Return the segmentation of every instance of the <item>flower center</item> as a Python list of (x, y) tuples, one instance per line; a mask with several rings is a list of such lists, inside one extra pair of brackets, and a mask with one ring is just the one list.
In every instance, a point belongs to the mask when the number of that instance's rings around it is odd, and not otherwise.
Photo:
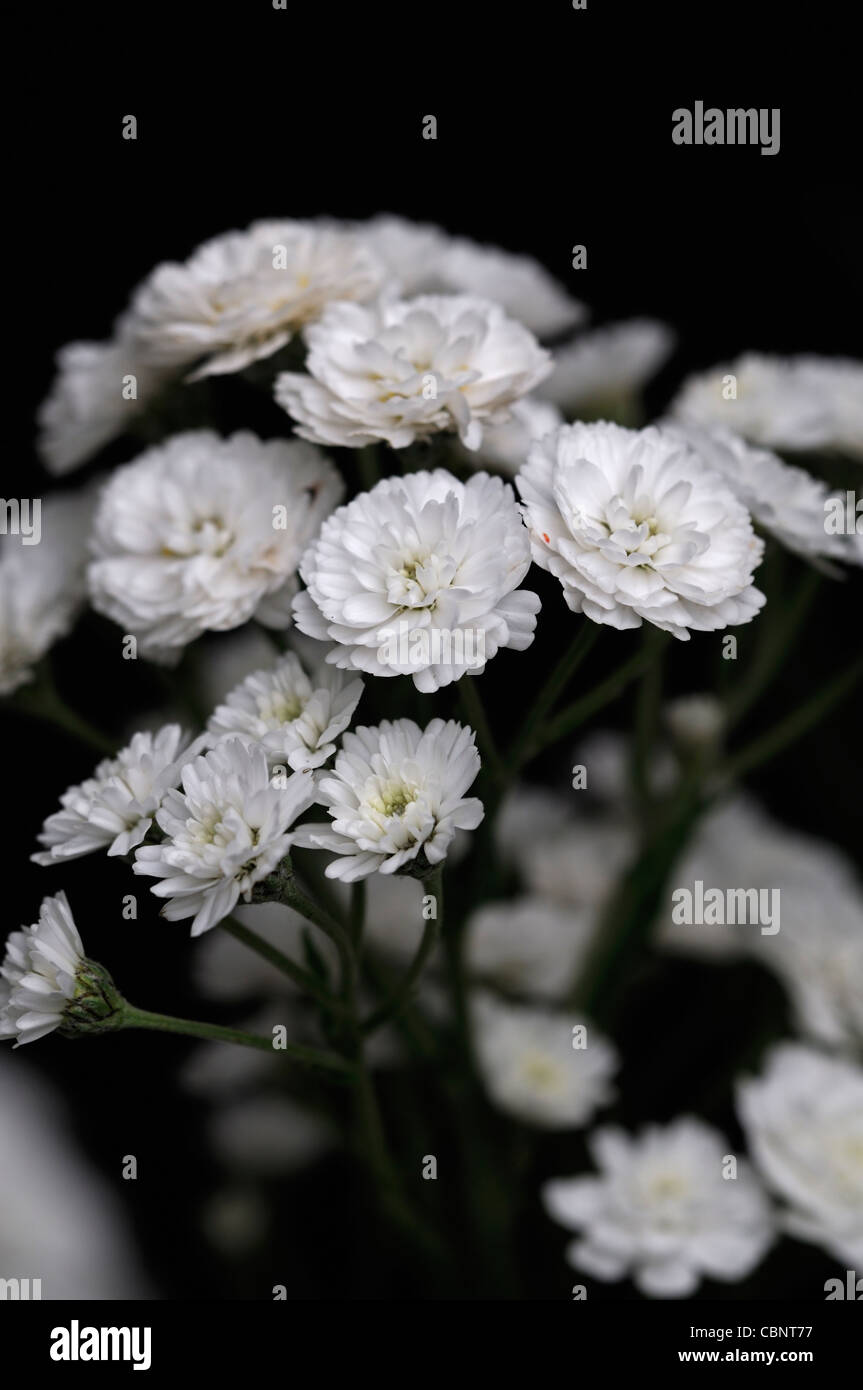
[(523, 1058), (521, 1070), (524, 1076), (535, 1089), (549, 1094), (560, 1093), (563, 1088), (561, 1069), (558, 1063), (545, 1054), (538, 1051), (531, 1051)]
[(297, 720), (303, 711), (304, 705), (299, 696), (291, 692), (277, 692), (265, 697), (259, 697), (258, 702), (259, 717), (266, 722), (275, 725), (287, 724)]

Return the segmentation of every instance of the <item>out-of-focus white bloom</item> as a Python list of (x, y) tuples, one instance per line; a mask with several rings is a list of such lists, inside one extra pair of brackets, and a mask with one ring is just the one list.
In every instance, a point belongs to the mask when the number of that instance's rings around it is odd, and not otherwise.
[(335, 750), (335, 741), (347, 728), (364, 687), (359, 679), (350, 682), (338, 671), (325, 665), (310, 678), (294, 654), (287, 654), (270, 670), (257, 671), (247, 677), (215, 710), (207, 724), (208, 732), (216, 741), (235, 735), (263, 747), (271, 764), (284, 763), (296, 772), (321, 767)]
[(782, 1226), (792, 1235), (818, 1245), (843, 1262), (859, 1269), (863, 1260), (863, 1069), (847, 1060), (831, 1058), (799, 1044), (782, 1044), (769, 1052), (762, 1076), (738, 1084), (738, 1110), (752, 1156), (768, 1186), (787, 1204)]
[(43, 1079), (19, 1059), (0, 1056), (0, 1174), (0, 1271), (3, 1277), (41, 1280), (39, 1293), (30, 1286), (30, 1298), (48, 1300), (82, 1300), (145, 1299), (152, 1296), (135, 1258), (133, 1242), (123, 1220), (114, 1184), (105, 1183), (90, 1167), (68, 1133), (61, 1096), (48, 1089)]
[(515, 402), (511, 408), (509, 420), (505, 423), (484, 428), (481, 448), (478, 455), (465, 450), (462, 457), (470, 465), (489, 463), (513, 476), (527, 459), (532, 443), (559, 427), (564, 421), (555, 405), (536, 396), (529, 396)]
[(312, 778), (296, 772), (283, 781), (271, 780), (265, 750), (237, 739), (229, 739), (185, 765), (182, 775), (183, 791), (168, 790), (155, 819), (167, 838), (161, 844), (137, 848), (134, 872), (162, 880), (151, 887), (154, 894), (167, 899), (161, 914), (172, 921), (193, 916), (192, 936), (200, 935), (231, 913), (240, 898), (250, 901), (255, 884), (272, 872), (291, 847), (293, 822), (315, 800)]
[(229, 630), (253, 617), (272, 626), (287, 625), (299, 557), (343, 492), (341, 481), (331, 464), (316, 450), (300, 442), (262, 441), (245, 431), (224, 440), (209, 430), (181, 433), (114, 473), (102, 492), (95, 520), (89, 583), (93, 606), (138, 638), (145, 653), (158, 656), (181, 649), (206, 630)]
[(73, 342), (63, 347), (57, 355), (57, 373), (49, 393), (38, 411), (39, 436), (37, 446), (41, 458), (51, 473), (61, 476), (84, 463), (110, 442), (122, 435), (162, 386), (166, 375), (140, 360), (139, 354), (126, 335), (122, 333), (108, 342)]
[(130, 333), (143, 354), (156, 364), (178, 367), (201, 362), (191, 378), (235, 372), (281, 349), (299, 329), (315, 320), (332, 300), (366, 300), (383, 286), (383, 267), (350, 234), (320, 225), (287, 220), (254, 222), (247, 230), (225, 233), (204, 243), (183, 263), (161, 263), (136, 291), (129, 317)]
[(352, 882), (377, 871), (388, 874), (411, 866), (421, 852), (430, 867), (443, 862), (456, 829), (476, 829), (483, 816), (481, 801), (463, 796), (481, 769), (473, 731), (453, 721), (433, 720), (424, 730), (407, 718), (346, 732), (332, 771), (320, 777), (316, 798), (327, 807), (333, 823), (305, 824), (294, 833), (296, 845), (328, 850), (340, 856), (327, 866), (326, 876)]
[[(613, 814), (624, 819), (629, 817), (634, 808), (631, 769), (631, 750), (629, 740), (616, 731), (600, 729), (590, 733), (580, 741), (574, 756), (576, 762), (586, 768), (588, 795), (596, 798)], [(661, 746), (652, 751), (646, 771), (652, 795), (659, 796), (666, 794), (673, 787), (679, 772), (678, 761), (668, 749)]]
[(43, 900), (38, 922), (10, 934), (6, 942), (6, 952), (0, 972), (0, 1038), (16, 1038), (16, 1046), (34, 1041), (57, 1029), (62, 1023), (68, 1005), (75, 995), (78, 971), (84, 960), (84, 949), (65, 895), (61, 893)]
[(635, 432), (607, 422), (566, 426), (536, 444), (518, 477), (534, 560), (560, 580), (567, 606), (597, 622), (623, 629), (640, 627), (644, 619), (686, 641), (690, 630), (711, 631), (752, 620), (765, 598), (752, 584), (752, 576), (763, 555), (763, 544), (754, 534), (749, 516), (721, 478), (671, 434), (652, 428)]
[(260, 1176), (279, 1176), (299, 1170), (318, 1159), (333, 1143), (335, 1136), (331, 1126), (322, 1118), (285, 1096), (265, 1094), (242, 1098), (221, 1106), (215, 1111), (208, 1125), (209, 1136), (217, 1155), (229, 1166)]
[(519, 863), (520, 850), (527, 845), (532, 846), (560, 830), (563, 823), (571, 817), (571, 804), (564, 796), (541, 787), (520, 783), (506, 796), (500, 808), (495, 827), (495, 837), (502, 860)]
[(693, 1294), (703, 1277), (729, 1282), (741, 1281), (756, 1267), (773, 1241), (774, 1230), (768, 1202), (747, 1164), (738, 1159), (735, 1179), (723, 1175), (729, 1147), (722, 1135), (696, 1118), (682, 1117), (665, 1127), (651, 1126), (634, 1138), (613, 1126), (597, 1130), (588, 1142), (600, 1175), (548, 1181), (542, 1192), (546, 1208), (553, 1220), (581, 1234), (565, 1252), (570, 1264), (605, 1282), (631, 1276), (641, 1292), (650, 1297), (686, 1298)]
[(479, 908), (468, 920), (465, 942), (465, 959), (469, 970), (504, 990), (548, 1000), (563, 999), (568, 993), (591, 940), (596, 916), (588, 909), (566, 909), (537, 897), (524, 897), (515, 900), (490, 903)]
[(723, 730), (725, 718), (721, 702), (710, 693), (695, 693), (679, 697), (667, 703), (664, 713), (666, 721), (674, 739), (678, 745), (688, 748), (700, 748), (714, 743), (720, 736)]
[(855, 554), (847, 535), (829, 533), (825, 527), (825, 504), (831, 492), (827, 485), (801, 468), (786, 464), (772, 451), (747, 444), (742, 437), (718, 426), (700, 426), (672, 421), (663, 426), (693, 448), (709, 466), (722, 474), (734, 494), (750, 512), (755, 521), (790, 550), (810, 560), (826, 557), (854, 562)]
[[(587, 1123), (596, 1110), (613, 1099), (612, 1077), (617, 1069), (617, 1054), (610, 1043), (578, 1019), (561, 1012), (548, 1012), (531, 1007), (500, 1002), (484, 992), (474, 998), (472, 1014), (474, 1042), (481, 1076), (493, 1103), (526, 1123), (549, 1129), (577, 1128)], [(575, 1045), (583, 1035), (587, 1045)]]
[(464, 485), (443, 469), (387, 478), (331, 515), (301, 561), (300, 572), (308, 588), (293, 601), (296, 625), (310, 636), (336, 644), (325, 660), (338, 666), (379, 675), (411, 674), (418, 689), (429, 693), (471, 671), (479, 673), (502, 646), (523, 650), (531, 644), (540, 600), (530, 591), (516, 589), (530, 565), (529, 543), (511, 489), (501, 480), (480, 472)]
[(305, 334), (309, 349), (305, 373), (282, 373), (276, 378), (275, 398), (298, 423), (297, 434), (314, 442), (357, 448), (383, 440), (398, 449), (442, 431), (457, 431), (465, 447), (474, 450), (481, 445), (484, 425), (505, 423), (511, 403), (533, 390), (551, 368), (551, 358), (522, 324), (508, 318), (498, 304), (473, 296), (424, 296), (411, 300), (382, 300), (373, 305), (333, 304)]
[(351, 223), (351, 229), (384, 265), (405, 295), (440, 293), (478, 294), (499, 303), (508, 315), (518, 320), (539, 337), (551, 337), (579, 325), (588, 315), (585, 306), (574, 298), (532, 257), (516, 254), (460, 237), (452, 237), (439, 227), (386, 214), (365, 223)]
[(755, 443), (785, 451), (811, 451), (833, 449), (863, 458), (863, 363), (848, 359), (805, 356), (785, 358), (750, 352), (729, 363), (688, 378), (672, 405), (672, 413), (683, 420), (701, 426), (720, 425)]
[(144, 840), (166, 791), (179, 783), (183, 763), (199, 751), (199, 741), (189, 747), (189, 736), (176, 724), (168, 724), (155, 733), (139, 732), (115, 757), (105, 759), (97, 765), (93, 776), (67, 790), (61, 797), (61, 809), (48, 817), (38, 838), (46, 848), (30, 857), (38, 864), (49, 865), (105, 849), (109, 856), (125, 855)]
[(554, 834), (526, 845), (520, 859), (521, 872), (530, 891), (568, 908), (598, 908), (603, 904), (635, 853), (636, 841), (632, 828), (626, 823), (586, 816), (574, 820)]
[(58, 639), (70, 631), (86, 595), (86, 537), (93, 505), (88, 495), (58, 495), (44, 500), (41, 512), (41, 538), (38, 544), (24, 544), (21, 535), (4, 536), (0, 545), (0, 695), (8, 695), (33, 679), (33, 667)]
[(781, 909), (779, 932), (766, 935), (751, 925), (685, 924), (672, 921), (671, 898), (659, 924), (659, 940), (664, 946), (692, 954), (731, 958), (749, 955), (776, 974), (789, 994), (797, 1026), (806, 1036), (831, 1047), (859, 1047), (863, 1041), (863, 891), (847, 859), (834, 846), (775, 823), (753, 802), (736, 796), (704, 817), (690, 846), (671, 873), (670, 884), (691, 890), (698, 879), (707, 887), (771, 890)]
[(594, 416), (613, 415), (639, 395), (646, 383), (662, 366), (674, 348), (675, 335), (664, 323), (648, 319), (634, 319), (597, 328), (554, 352), (554, 369), (538, 389), (540, 394), (571, 417), (588, 413)]

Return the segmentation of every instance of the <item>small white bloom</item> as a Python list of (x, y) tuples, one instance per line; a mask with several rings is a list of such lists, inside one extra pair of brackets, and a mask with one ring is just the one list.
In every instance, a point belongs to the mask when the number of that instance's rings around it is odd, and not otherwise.
[(208, 1123), (208, 1134), (215, 1152), (230, 1167), (260, 1176), (283, 1178), (317, 1160), (333, 1143), (335, 1136), (333, 1128), (326, 1120), (287, 1096), (263, 1094), (243, 1097), (219, 1106)]
[(479, 455), (465, 449), (461, 457), (472, 467), (486, 462), (513, 476), (526, 461), (532, 444), (563, 424), (563, 418), (555, 405), (536, 396), (529, 396), (515, 402), (511, 408), (509, 421), (485, 428)]
[(197, 753), (200, 741), (189, 747), (189, 738), (177, 724), (168, 724), (156, 732), (136, 732), (129, 745), (116, 755), (99, 763), (92, 777), (66, 791), (61, 797), (61, 810), (48, 817), (38, 838), (45, 850), (30, 856), (39, 865), (49, 865), (103, 850), (110, 856), (124, 855), (144, 840), (166, 791), (178, 785), (184, 762)]
[(848, 359), (807, 356), (785, 358), (750, 352), (731, 362), (688, 378), (672, 405), (672, 413), (683, 421), (702, 426), (717, 425), (731, 430), (752, 442), (784, 451), (812, 451), (834, 449), (863, 458), (863, 364)]
[(57, 356), (57, 374), (47, 397), (38, 411), (39, 436), (37, 447), (41, 458), (51, 473), (60, 476), (86, 462), (102, 448), (123, 434), (159, 390), (165, 374), (140, 360), (139, 354), (126, 336), (120, 334), (113, 340), (101, 343), (74, 342), (62, 347)]
[(607, 422), (567, 425), (533, 446), (528, 463), (517, 477), (535, 561), (560, 580), (568, 607), (597, 622), (623, 629), (641, 627), (643, 619), (685, 641), (690, 629), (707, 632), (752, 620), (765, 598), (752, 584), (752, 576), (763, 555), (763, 544), (754, 534), (748, 512), (734, 497), (724, 480), (673, 436), (655, 428), (633, 431)]
[(634, 319), (597, 328), (554, 352), (554, 369), (538, 389), (540, 394), (570, 416), (589, 414), (595, 417), (616, 413), (619, 408), (626, 408), (664, 363), (674, 348), (675, 335), (664, 323), (648, 319)]
[(62, 1023), (66, 1008), (75, 995), (77, 973), (84, 959), (84, 950), (65, 895), (61, 893), (43, 900), (38, 923), (10, 934), (6, 943), (6, 953), (0, 971), (0, 1038), (16, 1038), (16, 1046), (36, 1040), (58, 1028)]
[[(529, 1124), (548, 1129), (577, 1128), (587, 1123), (598, 1108), (610, 1102), (614, 1094), (610, 1081), (618, 1066), (616, 1051), (610, 1043), (582, 1021), (563, 1012), (550, 1012), (526, 1006), (500, 1002), (487, 994), (480, 994), (473, 1002), (473, 1033), (479, 1071), (492, 1100), (502, 1109)], [(585, 1027), (586, 1046), (575, 1046), (578, 1037), (573, 1030)]]
[(92, 500), (86, 495), (55, 495), (42, 502), (41, 522), (42, 534), (38, 544), (24, 544), (21, 536), (4, 536), (0, 542), (0, 695), (10, 694), (33, 679), (33, 668), (56, 641), (70, 631), (86, 596), (86, 538), (92, 511)]
[(537, 897), (524, 897), (515, 900), (490, 903), (479, 908), (468, 920), (465, 939), (465, 960), (470, 970), (503, 990), (549, 1000), (561, 999), (567, 995), (592, 938), (596, 920), (593, 912), (586, 908), (566, 909)]
[(753, 1158), (771, 1189), (788, 1205), (782, 1226), (794, 1237), (817, 1244), (839, 1260), (859, 1269), (863, 1263), (863, 1069), (849, 1061), (829, 1057), (802, 1045), (783, 1044), (770, 1051), (762, 1076), (738, 1084), (738, 1110)]
[(473, 670), (478, 673), (502, 646), (523, 650), (532, 643), (539, 601), (534, 593), (517, 588), (530, 566), (529, 543), (509, 485), (482, 472), (463, 484), (443, 469), (387, 478), (333, 513), (301, 561), (300, 572), (308, 588), (294, 599), (294, 618), (302, 633), (337, 644), (325, 659), (332, 664), (377, 675), (411, 674), (418, 689), (429, 693)]
[(722, 427), (672, 423), (663, 426), (693, 448), (709, 466), (722, 474), (731, 490), (760, 526), (792, 551), (810, 560), (826, 557), (854, 562), (855, 555), (848, 536), (828, 533), (825, 526), (825, 504), (832, 491), (827, 485), (801, 468), (787, 464), (771, 451), (750, 445), (739, 436)]
[(685, 748), (697, 749), (714, 743), (721, 736), (725, 721), (725, 715), (721, 702), (710, 693), (694, 693), (679, 697), (667, 703), (664, 712), (666, 722), (676, 743)]
[(426, 296), (411, 300), (383, 300), (368, 306), (346, 303), (333, 304), (305, 334), (309, 349), (305, 373), (280, 373), (275, 382), (275, 398), (298, 423), (297, 434), (314, 442), (356, 448), (384, 440), (397, 449), (442, 431), (457, 431), (465, 447), (478, 449), (485, 425), (505, 422), (511, 403), (530, 392), (551, 368), (551, 359), (524, 326), (506, 317), (499, 305), (471, 296)]
[(185, 262), (160, 264), (135, 293), (129, 317), (130, 331), (141, 352), (155, 364), (178, 367), (201, 362), (191, 378), (235, 372), (283, 347), (300, 328), (316, 319), (331, 300), (363, 300), (377, 293), (383, 282), (383, 270), (371, 254), (350, 235), (322, 225), (292, 221), (261, 221), (242, 231), (233, 231), (204, 242)]
[(133, 872), (162, 879), (151, 888), (154, 894), (167, 900), (161, 914), (171, 921), (193, 916), (192, 936), (200, 935), (231, 913), (240, 898), (250, 902), (254, 885), (273, 871), (289, 850), (294, 838), (290, 832), (296, 819), (314, 800), (313, 778), (295, 772), (282, 784), (271, 780), (266, 755), (260, 745), (250, 745), (239, 739), (229, 739), (185, 765), (182, 776), (182, 791), (168, 790), (155, 819), (167, 838), (158, 845), (139, 847)]
[(340, 855), (325, 869), (328, 877), (352, 881), (376, 872), (392, 873), (414, 863), (421, 851), (431, 867), (443, 862), (456, 829), (474, 830), (483, 818), (483, 804), (476, 798), (463, 798), (479, 772), (480, 760), (473, 731), (453, 721), (433, 720), (424, 730), (407, 718), (346, 732), (332, 771), (322, 775), (317, 787), (317, 800), (326, 805), (333, 823), (305, 824), (294, 833), (296, 845), (325, 849)]
[(102, 492), (94, 526), (89, 582), (93, 606), (138, 638), (145, 654), (158, 656), (178, 651), (205, 631), (237, 627), (253, 616), (272, 626), (287, 626), (299, 557), (341, 495), (342, 483), (331, 464), (312, 447), (298, 442), (262, 441), (245, 431), (224, 440), (209, 430), (179, 434), (115, 472)]
[(335, 741), (347, 727), (362, 694), (363, 686), (360, 680), (349, 681), (341, 673), (325, 665), (310, 678), (294, 654), (287, 654), (270, 670), (256, 671), (244, 679), (214, 711), (207, 724), (207, 732), (217, 741), (230, 736), (238, 736), (263, 747), (271, 764), (284, 763), (296, 772), (321, 767), (335, 750)]
[(736, 1178), (726, 1178), (722, 1171), (729, 1147), (723, 1136), (696, 1118), (681, 1117), (665, 1127), (651, 1126), (634, 1138), (613, 1126), (597, 1130), (588, 1142), (600, 1175), (548, 1181), (542, 1192), (546, 1208), (553, 1219), (581, 1236), (566, 1249), (569, 1263), (604, 1282), (630, 1275), (641, 1292), (650, 1297), (689, 1298), (704, 1277), (731, 1283), (744, 1279), (761, 1260), (775, 1237), (769, 1205), (747, 1164), (738, 1159)]

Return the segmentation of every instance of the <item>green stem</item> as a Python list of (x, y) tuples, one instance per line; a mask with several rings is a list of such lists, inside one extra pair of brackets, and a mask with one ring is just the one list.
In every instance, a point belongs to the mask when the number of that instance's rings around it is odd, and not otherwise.
[(727, 703), (727, 727), (732, 727), (739, 722), (772, 681), (789, 649), (794, 635), (799, 629), (811, 608), (821, 581), (821, 574), (813, 568), (808, 567), (790, 605), (780, 612), (780, 616), (757, 649), (755, 658), (738, 687)]
[(188, 1020), (140, 1009), (124, 1001), (122, 1028), (136, 1028), (160, 1031), (214, 1041), (228, 1042), (284, 1055), (286, 1059), (343, 1073), (354, 1074), (357, 1070), (351, 1063), (340, 1057), (313, 1048), (291, 1044), (275, 1049), (273, 1038), (254, 1034), (222, 1025)]
[(362, 491), (370, 491), (380, 479), (380, 470), (377, 447), (373, 445), (367, 445), (357, 451), (357, 465)]
[(98, 730), (66, 704), (57, 690), (47, 665), (40, 668), (36, 681), (19, 692), (12, 702), (21, 713), (52, 724), (79, 740), (103, 756), (114, 756), (117, 751), (117, 744)]
[(319, 1004), (330, 1012), (345, 1015), (344, 1006), (329, 993), (312, 974), (251, 930), (232, 917), (227, 917), (218, 924), (223, 930), (288, 976), (301, 989), (316, 999)]
[(600, 629), (598, 625), (586, 619), (567, 650), (558, 662), (525, 718), (521, 731), (511, 748), (506, 762), (517, 771), (530, 757), (536, 733), (549, 712), (562, 694), (575, 672), (597, 640)]
[(254, 901), (277, 901), (291, 908), (323, 931), (335, 944), (340, 957), (343, 993), (346, 1000), (352, 990), (356, 975), (356, 962), (349, 934), (343, 925), (317, 905), (302, 889), (293, 871), (289, 855), (277, 867), (275, 871), (258, 885), (254, 895)]
[(507, 778), (507, 770), (497, 748), (483, 703), (476, 685), (477, 678), (467, 675), (457, 682), (460, 702), (467, 722), (476, 734), (480, 752), (490, 774), (495, 780), (502, 781)]
[(568, 736), (596, 712), (618, 697), (630, 682), (643, 672), (650, 657), (642, 650), (625, 662), (592, 690), (558, 714), (545, 725), (544, 731), (535, 738), (533, 751), (538, 752)]
[(648, 626), (643, 635), (643, 647), (645, 662), (641, 675), (636, 711), (635, 736), (632, 747), (632, 779), (636, 800), (643, 816), (648, 814), (651, 798), (650, 773), (650, 758), (655, 748), (662, 689), (662, 674), (661, 651), (666, 635)]
[(860, 658), (823, 689), (764, 734), (756, 738), (731, 759), (724, 771), (724, 781), (738, 780), (808, 731), (835, 705), (841, 702), (863, 676), (863, 658)]
[(362, 1026), (365, 1033), (370, 1033), (385, 1022), (398, 1016), (405, 1007), (410, 1003), (414, 987), (438, 939), (443, 913), (442, 869), (438, 866), (426, 881), (429, 894), (435, 898), (436, 917), (426, 920), (420, 944), (412, 962), (402, 981), (390, 998), (374, 1011)]
[(366, 879), (359, 879), (352, 884), (351, 895), (349, 929), (350, 940), (354, 951), (358, 954), (361, 947), (365, 921), (366, 901)]

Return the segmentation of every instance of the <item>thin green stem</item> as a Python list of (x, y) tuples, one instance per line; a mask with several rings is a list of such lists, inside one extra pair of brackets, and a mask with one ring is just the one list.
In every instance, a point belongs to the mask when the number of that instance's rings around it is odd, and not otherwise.
[(362, 491), (370, 491), (380, 479), (380, 469), (377, 446), (373, 445), (368, 445), (356, 451), (357, 465)]
[(184, 1019), (140, 1009), (124, 1001), (122, 1028), (134, 1028), (160, 1031), (214, 1041), (226, 1042), (268, 1051), (299, 1063), (353, 1075), (357, 1070), (350, 1062), (341, 1057), (313, 1048), (291, 1044), (276, 1048), (272, 1038), (221, 1025)]
[(362, 1026), (364, 1034), (370, 1033), (387, 1021), (398, 1016), (411, 1000), (414, 988), (437, 941), (442, 923), (443, 907), (442, 872), (440, 866), (425, 880), (429, 895), (434, 898), (435, 916), (426, 920), (419, 947), (408, 970), (394, 993), (372, 1013)]
[(650, 773), (650, 759), (656, 744), (656, 738), (662, 690), (662, 674), (661, 651), (666, 635), (648, 626), (643, 635), (643, 647), (645, 662), (641, 675), (636, 709), (635, 736), (632, 746), (632, 780), (636, 801), (643, 815), (648, 814), (651, 798)]
[(477, 678), (467, 675), (457, 682), (459, 699), (467, 722), (476, 734), (480, 752), (491, 776), (499, 781), (506, 780), (507, 770), (497, 748), (483, 703), (476, 684)]
[(351, 889), (349, 929), (349, 935), (354, 952), (359, 954), (361, 948), (365, 922), (366, 902), (366, 879), (361, 879), (354, 882)]
[(810, 611), (821, 581), (820, 572), (808, 566), (790, 605), (779, 610), (780, 615), (766, 634), (742, 680), (727, 702), (727, 727), (734, 727), (763, 693), (775, 676), (790, 648), (792, 640)]
[(559, 661), (525, 717), (521, 731), (511, 747), (507, 760), (508, 765), (517, 770), (529, 759), (537, 732), (548, 714), (563, 693), (572, 677), (597, 640), (600, 629), (598, 625), (586, 619), (570, 645)]
[(52, 724), (82, 742), (102, 756), (113, 756), (117, 751), (117, 744), (69, 707), (57, 690), (48, 666), (43, 664), (35, 681), (16, 694), (12, 702), (21, 713)]
[(543, 730), (534, 740), (533, 751), (538, 752), (568, 736), (596, 712), (617, 698), (631, 681), (641, 674), (651, 658), (643, 650), (625, 662), (592, 690), (547, 722)]
[(231, 916), (219, 922), (220, 928), (284, 973), (301, 989), (313, 997), (324, 1008), (331, 1012), (345, 1016), (345, 1006), (334, 998), (312, 974), (261, 937)]
[(827, 686), (764, 734), (754, 739), (732, 758), (724, 770), (724, 781), (731, 781), (739, 779), (786, 747), (817, 724), (830, 709), (845, 699), (863, 675), (863, 658), (856, 661)]

